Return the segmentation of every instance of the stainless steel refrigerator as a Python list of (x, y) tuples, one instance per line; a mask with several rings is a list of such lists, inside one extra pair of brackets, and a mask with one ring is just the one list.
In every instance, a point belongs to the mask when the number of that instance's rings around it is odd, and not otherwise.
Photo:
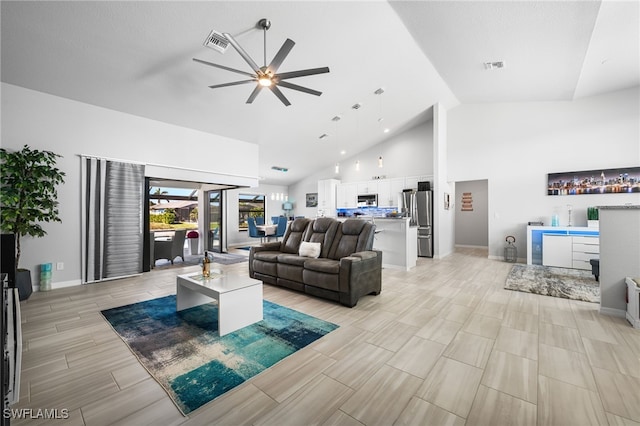
[(433, 257), (433, 195), (432, 191), (421, 191), (405, 190), (403, 193), (403, 213), (412, 218), (409, 225), (418, 227), (417, 234), (417, 244), (418, 256), (423, 257)]
[(433, 195), (432, 191), (417, 191), (415, 196), (416, 200), (416, 208), (418, 232), (418, 256), (423, 257), (433, 257)]

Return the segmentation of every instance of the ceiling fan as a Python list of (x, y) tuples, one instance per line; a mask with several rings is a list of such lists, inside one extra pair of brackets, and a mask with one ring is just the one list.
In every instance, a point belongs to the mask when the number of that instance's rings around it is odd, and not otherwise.
[(282, 87), (318, 96), (322, 94), (321, 92), (291, 83), (284, 80), (300, 77), (324, 73), (329, 73), (329, 67), (316, 68), (282, 73), (276, 73), (280, 66), (295, 44), (291, 39), (287, 39), (283, 44), (269, 65), (266, 65), (266, 31), (271, 27), (271, 22), (267, 19), (262, 19), (258, 22), (258, 26), (262, 28), (264, 33), (264, 66), (259, 67), (256, 63), (229, 33), (221, 33), (224, 37), (250, 66), (254, 73), (251, 73), (217, 64), (195, 58), (193, 60), (200, 63), (251, 77), (251, 79), (209, 86), (212, 89), (249, 83), (257, 83), (255, 88), (245, 103), (251, 104), (255, 99), (262, 89), (267, 88), (273, 92), (285, 106), (292, 105), (278, 87)]

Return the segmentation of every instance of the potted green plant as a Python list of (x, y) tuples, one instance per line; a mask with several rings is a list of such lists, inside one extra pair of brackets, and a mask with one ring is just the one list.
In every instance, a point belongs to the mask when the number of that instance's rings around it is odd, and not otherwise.
[(65, 174), (56, 167), (56, 161), (59, 155), (49, 151), (34, 150), (25, 145), (22, 150), (10, 152), (0, 147), (0, 230), (14, 235), (16, 244), (16, 255), (15, 264), (17, 269), (15, 286), (19, 289), (21, 301), (25, 299), (31, 294), (32, 289), (30, 273), (29, 269), (19, 269), (19, 263), (21, 252), (21, 236), (43, 237), (47, 233), (41, 226), (41, 222), (61, 222), (58, 211), (57, 192), (57, 185), (63, 183)]
[(599, 212), (597, 207), (588, 207), (587, 210), (587, 219), (588, 227), (598, 228), (599, 226)]

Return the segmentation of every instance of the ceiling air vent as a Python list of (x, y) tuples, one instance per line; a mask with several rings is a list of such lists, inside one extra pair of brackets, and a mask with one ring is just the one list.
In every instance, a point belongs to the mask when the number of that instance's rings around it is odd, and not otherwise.
[(288, 170), (288, 168), (277, 166), (272, 166), (271, 169), (282, 172), (287, 172)]
[(496, 61), (494, 62), (486, 62), (485, 61), (484, 66), (486, 70), (491, 70), (504, 68), (505, 65), (503, 61)]
[(225, 53), (229, 45), (228, 40), (220, 33), (214, 30), (212, 30), (205, 40), (203, 44), (206, 47), (216, 50), (221, 53)]

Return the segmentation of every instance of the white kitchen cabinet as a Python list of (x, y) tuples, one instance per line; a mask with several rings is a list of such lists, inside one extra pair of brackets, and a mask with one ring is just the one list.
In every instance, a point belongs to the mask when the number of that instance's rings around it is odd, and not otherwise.
[(378, 207), (386, 207), (397, 206), (393, 202), (393, 198), (391, 194), (391, 188), (390, 181), (385, 179), (378, 181)]
[(318, 180), (318, 195), (317, 199), (318, 203), (318, 213), (328, 217), (336, 217), (336, 196), (337, 186), (341, 181), (334, 179)]
[(433, 180), (433, 176), (423, 175), (419, 176), (415, 176), (407, 177), (405, 179), (405, 188), (403, 189), (412, 189), (417, 190), (418, 188), (418, 182), (430, 181), (431, 183)]
[(337, 185), (337, 208), (357, 208), (357, 185), (354, 183), (345, 183)]
[(361, 182), (357, 183), (357, 194), (360, 195), (377, 194), (378, 192), (378, 181), (376, 180), (373, 180), (369, 181)]
[(412, 189), (417, 190), (417, 186), (418, 178), (417, 176), (413, 176), (409, 177), (406, 177), (405, 180), (405, 188), (403, 189)]
[(393, 202), (394, 202), (393, 206), (397, 206), (400, 209), (402, 205), (401, 196), (402, 198), (402, 192), (405, 188), (405, 178), (403, 177), (401, 178), (396, 178), (390, 179), (390, 190)]

